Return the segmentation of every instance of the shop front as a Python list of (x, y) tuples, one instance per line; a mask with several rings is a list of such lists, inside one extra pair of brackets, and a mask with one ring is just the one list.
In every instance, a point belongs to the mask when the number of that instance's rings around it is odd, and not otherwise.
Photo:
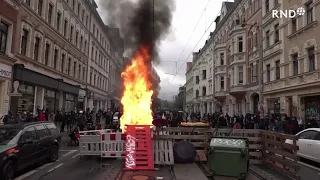
[(12, 67), (6, 64), (0, 62), (0, 117), (1, 117), (7, 114), (9, 110), (9, 99), (10, 99), (8, 95), (9, 94), (8, 89), (8, 87), (11, 81), (12, 73)]
[(317, 122), (318, 125), (320, 125), (320, 95), (316, 96), (312, 96), (304, 97), (305, 113), (305, 118), (306, 124), (313, 122), (311, 121)]
[(18, 113), (27, 112), (31, 112), (35, 114), (38, 110), (48, 110), (52, 112), (56, 112), (58, 110), (62, 110), (66, 112), (75, 111), (77, 108), (77, 103), (79, 91), (79, 87), (67, 83), (60, 79), (56, 79), (34, 71), (27, 69), (21, 64), (16, 64), (13, 69), (13, 81), (18, 87), (18, 93), (22, 95), (18, 96), (12, 96), (11, 98), (10, 109), (14, 115)]
[(86, 102), (85, 104), (86, 98), (86, 90), (82, 89), (79, 89), (78, 102), (78, 110), (85, 110), (86, 108)]

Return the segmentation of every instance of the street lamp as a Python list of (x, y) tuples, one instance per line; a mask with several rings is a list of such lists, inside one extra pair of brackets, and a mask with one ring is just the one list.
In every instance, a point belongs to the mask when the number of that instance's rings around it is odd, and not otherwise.
[(250, 26), (249, 31), (254, 27), (256, 27), (258, 31), (259, 35), (259, 40), (262, 41), (260, 44), (259, 42), (259, 59), (258, 63), (259, 71), (258, 70), (259, 74), (259, 100), (260, 108), (259, 106), (260, 112), (263, 110), (263, 37), (262, 31), (263, 33), (261, 26), (257, 23), (256, 22), (253, 24), (248, 24), (243, 22), (241, 25), (241, 27)]

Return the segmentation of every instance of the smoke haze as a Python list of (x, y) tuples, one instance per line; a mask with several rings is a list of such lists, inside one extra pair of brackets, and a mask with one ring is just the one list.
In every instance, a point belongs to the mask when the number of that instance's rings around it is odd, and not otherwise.
[[(130, 56), (142, 45), (146, 45), (150, 47), (149, 52), (152, 56), (150, 60), (150, 66), (151, 68), (151, 63), (155, 64), (159, 64), (159, 58), (158, 53), (161, 40), (165, 39), (170, 32), (173, 13), (175, 10), (175, 4), (174, 0), (105, 0), (101, 2), (102, 7), (106, 10), (108, 18), (107, 21), (110, 27), (116, 27), (120, 28), (121, 34), (124, 37), (125, 51)], [(159, 84), (152, 81), (153, 85), (153, 89), (159, 88)]]

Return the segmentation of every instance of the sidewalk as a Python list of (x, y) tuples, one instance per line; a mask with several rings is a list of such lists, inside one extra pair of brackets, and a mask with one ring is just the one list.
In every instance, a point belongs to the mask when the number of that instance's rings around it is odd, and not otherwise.
[(175, 177), (176, 175), (176, 180), (208, 180), (208, 179), (205, 175), (197, 165), (198, 164), (193, 163), (191, 164), (175, 164), (173, 170), (174, 168)]

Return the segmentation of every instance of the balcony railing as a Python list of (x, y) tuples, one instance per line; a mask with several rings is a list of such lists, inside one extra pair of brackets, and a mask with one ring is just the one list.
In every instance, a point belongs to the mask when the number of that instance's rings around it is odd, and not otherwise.
[(226, 47), (226, 43), (220, 43), (216, 45), (215, 48), (216, 49), (225, 48)]
[(245, 91), (245, 87), (242, 85), (237, 85), (235, 86), (231, 86), (230, 91), (231, 92), (235, 93), (236, 92), (241, 92)]
[(224, 91), (218, 91), (220, 92), (215, 92), (214, 96), (217, 97), (221, 97), (226, 96), (226, 92)]
[(225, 73), (226, 71), (226, 67), (224, 64), (223, 66), (219, 66), (215, 68), (215, 74), (221, 73)]
[(235, 31), (244, 30), (243, 26), (242, 28), (240, 24), (238, 25), (233, 26), (233, 27), (229, 33), (229, 35), (232, 35)]

